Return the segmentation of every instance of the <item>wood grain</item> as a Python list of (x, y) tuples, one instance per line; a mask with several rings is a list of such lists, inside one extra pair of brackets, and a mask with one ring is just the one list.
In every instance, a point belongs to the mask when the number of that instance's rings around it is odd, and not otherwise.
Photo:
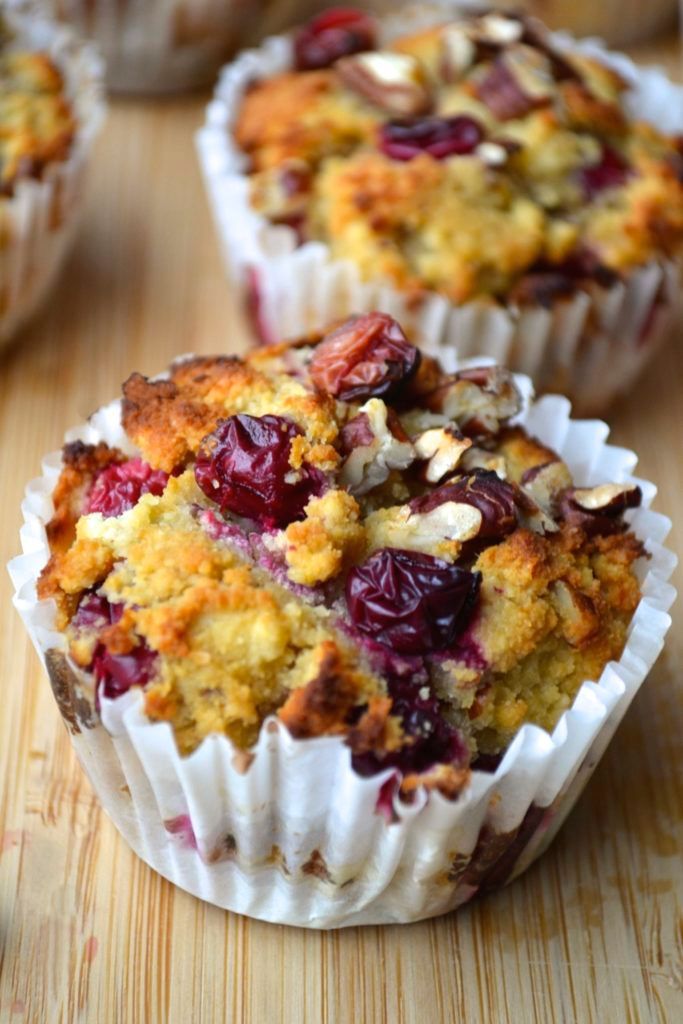
[[(134, 857), (102, 814), (73, 754), (51, 693), (9, 601), (10, 584), (0, 575), (3, 653), (0, 665), (0, 776), (4, 781), (0, 807), (0, 1022), (141, 1022), (246, 1022), (276, 1024), (435, 1024), (439, 1022), (561, 1024), (672, 1024), (683, 1019), (683, 603), (676, 607), (668, 648), (636, 701), (585, 794), (549, 853), (513, 886), (448, 917), (413, 926), (355, 929), (325, 935), (252, 922), (199, 902), (165, 882)], [(58, 297), (0, 363), (0, 562), (18, 551), (19, 500), (26, 480), (37, 473), (41, 455), (59, 445), (63, 431), (113, 395), (129, 370), (158, 371), (178, 352), (239, 351), (246, 341), (244, 326), (226, 287), (192, 149), (191, 136), (201, 117), (203, 100), (198, 98), (157, 105), (116, 102), (97, 155), (82, 234), (61, 281)], [(683, 510), (683, 349), (672, 345), (613, 416), (613, 439), (641, 452), (640, 472), (661, 485), (656, 507), (675, 518), (673, 546), (681, 545)]]

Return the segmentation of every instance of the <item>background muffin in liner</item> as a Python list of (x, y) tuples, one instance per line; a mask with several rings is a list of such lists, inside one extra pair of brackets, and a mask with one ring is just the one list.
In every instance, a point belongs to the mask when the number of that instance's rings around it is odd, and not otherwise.
[(255, 24), (266, 5), (265, 1), (237, 0), (51, 0), (53, 9), (58, 16), (77, 26), (79, 30), (96, 41), (107, 62), (107, 84), (115, 91), (149, 93), (176, 92), (211, 84), (226, 55), (244, 43), (246, 34), (254, 35)]
[[(648, 509), (657, 489), (631, 475), (637, 459), (632, 452), (606, 445), (607, 427), (599, 421), (571, 421), (569, 402), (554, 395), (530, 405), (531, 382), (517, 378), (526, 400), (518, 421), (566, 460), (578, 484), (589, 486), (606, 481), (639, 483), (644, 505), (629, 515), (630, 525), (651, 556), (636, 564), (643, 591), (621, 659), (606, 666), (598, 682), (585, 682), (551, 734), (527, 724), (518, 733), (495, 773), (473, 772), (468, 786), (454, 802), (420, 790), (411, 805), (391, 797), (393, 769), (366, 779), (351, 770), (350, 751), (340, 737), (296, 740), (275, 719), (265, 721), (254, 749), (239, 752), (224, 735), (209, 735), (190, 756), (180, 757), (168, 723), (151, 723), (143, 714), (140, 694), (132, 691), (113, 701), (102, 697), (101, 720), (92, 705), (92, 686), (66, 661), (64, 636), (55, 630), (53, 602), (36, 600), (36, 580), (49, 555), (45, 527), (53, 512), (51, 495), (62, 466), (59, 452), (44, 460), (43, 476), (29, 485), (23, 506), (22, 555), (10, 562), (15, 604), (48, 671), (54, 693), (78, 755), (105, 810), (139, 856), (175, 884), (216, 905), (270, 921), (319, 928), (418, 920), (454, 909), (478, 893), (498, 886), (521, 872), (545, 849), (578, 797), (632, 699), (661, 650), (675, 593), (667, 581), (677, 560), (662, 544), (671, 525), (667, 518)], [(120, 425), (120, 402), (101, 408), (88, 423), (69, 432), (66, 440), (101, 441), (134, 452)]]
[(2, 6), (2, 14), (8, 27), (15, 37), (11, 45), (17, 49), (46, 52), (64, 76), (65, 95), (72, 105), (78, 123), (68, 158), (49, 164), (41, 178), (19, 177), (10, 198), (0, 198), (0, 349), (35, 311), (49, 290), (63, 262), (77, 227), (83, 202), (84, 178), (93, 142), (104, 116), (101, 61), (91, 47), (82, 43), (67, 29), (49, 20), (37, 6), (19, 0), (11, 0)]
[[(416, 304), (386, 282), (362, 280), (357, 266), (348, 260), (333, 260), (326, 244), (312, 240), (300, 246), (293, 228), (273, 224), (250, 207), (247, 159), (231, 137), (243, 95), (250, 83), (292, 68), (292, 38), (280, 36), (267, 39), (259, 49), (247, 51), (224, 69), (198, 138), (199, 157), (229, 275), (243, 288), (263, 342), (300, 336), (353, 312), (383, 308), (405, 324), (422, 348), (439, 358), (456, 345), (460, 358), (483, 352), (512, 369), (530, 375), (537, 390), (562, 391), (570, 396), (579, 414), (602, 413), (616, 396), (627, 391), (663, 340), (680, 325), (683, 303), (682, 268), (669, 260), (654, 261), (626, 273), (620, 281), (609, 288), (595, 284), (569, 298), (525, 307), (479, 300), (455, 304), (433, 291)], [(566, 35), (553, 34), (555, 45), (592, 55), (615, 69), (631, 84), (627, 100), (628, 115), (654, 123), (660, 130), (673, 134), (683, 132), (683, 87), (672, 84), (660, 70), (639, 68), (625, 56), (606, 51), (594, 40), (577, 41)], [(452, 2), (406, 10), (380, 23), (381, 42), (462, 13), (466, 5)]]

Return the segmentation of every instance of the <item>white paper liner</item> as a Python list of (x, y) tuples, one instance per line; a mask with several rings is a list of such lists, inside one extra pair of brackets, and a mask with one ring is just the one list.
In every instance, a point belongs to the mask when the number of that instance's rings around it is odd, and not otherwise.
[(76, 231), (83, 202), (84, 177), (92, 144), (104, 117), (101, 61), (92, 48), (79, 42), (71, 31), (48, 20), (38, 7), (22, 0), (6, 0), (3, 11), (11, 28), (17, 32), (16, 48), (47, 52), (64, 75), (66, 95), (74, 107), (78, 124), (70, 154), (66, 160), (53, 163), (47, 167), (41, 180), (26, 178), (18, 180), (13, 197), (6, 199), (0, 198), (0, 349), (36, 310), (47, 294), (62, 264)]
[(177, 92), (211, 84), (227, 54), (244, 44), (246, 35), (251, 34), (264, 6), (263, 2), (251, 0), (50, 0), (55, 13), (77, 26), (81, 32), (95, 39), (106, 60), (108, 84), (113, 91), (128, 93), (162, 93)]
[[(504, 882), (525, 868), (546, 846), (576, 800), (633, 697), (662, 649), (675, 590), (667, 583), (677, 559), (663, 546), (671, 521), (649, 509), (657, 488), (633, 476), (636, 455), (605, 443), (609, 428), (600, 421), (571, 421), (568, 400), (552, 395), (530, 405), (531, 381), (518, 377), (526, 405), (518, 421), (566, 460), (577, 482), (587, 486), (606, 481), (638, 482), (643, 492), (643, 506), (632, 514), (631, 524), (652, 557), (637, 564), (643, 591), (621, 659), (607, 665), (598, 682), (585, 682), (551, 735), (532, 724), (522, 727), (495, 773), (473, 772), (470, 784), (455, 802), (421, 792), (411, 806), (394, 799), (395, 823), (375, 811), (380, 788), (393, 772), (363, 779), (351, 770), (349, 750), (339, 737), (297, 741), (273, 718), (264, 725), (249, 768), (226, 736), (210, 735), (189, 758), (178, 755), (170, 725), (146, 720), (138, 691), (114, 700), (102, 699), (102, 725), (88, 708), (75, 708), (78, 690), (65, 695), (53, 673), (53, 687), (79, 757), (107, 813), (139, 856), (173, 883), (218, 906), (270, 921), (319, 928), (416, 920), (453, 910), (481, 889)], [(22, 554), (8, 565), (15, 590), (14, 603), (43, 662), (66, 650), (63, 635), (54, 629), (54, 603), (36, 600), (36, 580), (49, 555), (44, 526), (53, 513), (51, 494), (62, 467), (58, 452), (43, 461), (43, 476), (29, 484), (23, 504)], [(120, 404), (116, 400), (66, 436), (66, 440), (100, 441), (134, 452), (120, 425)]]
[[(601, 414), (618, 395), (626, 392), (663, 341), (680, 322), (683, 303), (680, 267), (664, 259), (635, 270), (608, 290), (597, 285), (551, 307), (503, 305), (477, 300), (457, 305), (434, 292), (415, 305), (389, 284), (362, 280), (355, 263), (331, 258), (329, 247), (317, 241), (299, 245), (293, 228), (272, 224), (250, 207), (247, 162), (231, 135), (245, 90), (251, 83), (288, 69), (292, 64), (292, 43), (287, 35), (268, 38), (258, 50), (248, 50), (223, 69), (197, 142), (200, 161), (229, 276), (249, 294), (263, 341), (298, 337), (354, 313), (380, 308), (395, 315), (424, 350), (443, 359), (444, 350), (456, 348), (460, 358), (476, 352), (486, 354), (516, 371), (531, 375), (537, 391), (556, 390), (568, 394), (580, 414)], [(595, 55), (616, 69), (632, 84), (627, 107), (630, 115), (651, 122), (668, 133), (683, 133), (683, 87), (672, 84), (660, 70), (639, 68), (625, 56), (606, 51), (597, 40), (576, 41), (566, 34), (553, 34), (557, 46)], [(460, 12), (469, 5), (457, 1), (405, 10), (381, 23), (384, 41)]]

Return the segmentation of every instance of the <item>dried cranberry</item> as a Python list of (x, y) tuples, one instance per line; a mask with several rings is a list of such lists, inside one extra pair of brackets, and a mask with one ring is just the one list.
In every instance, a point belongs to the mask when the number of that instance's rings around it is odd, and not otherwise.
[(374, 49), (376, 44), (376, 22), (364, 12), (351, 8), (338, 7), (329, 9), (313, 19), (297, 32), (294, 41), (295, 67), (299, 70), (312, 70), (328, 67), (341, 57), (360, 52)]
[(317, 346), (309, 367), (310, 377), (318, 388), (344, 401), (363, 401), (371, 397), (386, 397), (396, 393), (417, 371), (420, 361), (420, 352), (408, 342), (399, 324), (387, 314), (372, 312), (351, 318), (330, 334)]
[(592, 200), (604, 190), (619, 187), (624, 183), (631, 173), (630, 165), (618, 152), (608, 145), (603, 145), (601, 158), (596, 164), (583, 168), (580, 172), (580, 181), (587, 199)]
[(484, 470), (476, 470), (471, 473), (450, 481), (411, 501), (411, 509), (418, 514), (425, 514), (447, 502), (452, 502), (469, 504), (481, 512), (482, 522), (477, 540), (500, 541), (517, 529), (516, 491), (510, 484), (499, 478), (495, 472)]
[(220, 506), (221, 512), (230, 512), (256, 521), (266, 527), (281, 526), (302, 517), (305, 506), (312, 495), (320, 492), (323, 480), (320, 472), (305, 464), (297, 473), (289, 462), (292, 440), (303, 433), (291, 420), (277, 416), (254, 417), (240, 414), (224, 420), (204, 441), (196, 459), (195, 472), (196, 481), (203, 492)]
[(372, 752), (353, 756), (352, 763), (354, 768), (360, 775), (367, 776), (390, 767), (398, 768), (403, 774), (424, 772), (436, 764), (456, 764), (466, 765), (469, 759), (468, 749), (459, 731), (443, 717), (438, 700), (427, 688), (404, 681), (390, 680), (389, 691), (392, 698), (392, 714), (400, 719), (407, 741), (404, 746), (395, 751), (379, 755)]
[(148, 493), (159, 496), (163, 493), (170, 475), (160, 470), (155, 470), (140, 458), (136, 457), (125, 462), (108, 466), (97, 475), (86, 500), (85, 513), (99, 512), (105, 517), (115, 517), (134, 507), (142, 495)]
[[(139, 644), (126, 654), (114, 654), (108, 651), (103, 643), (98, 642), (88, 669), (93, 672), (97, 683), (106, 697), (113, 699), (128, 691), (132, 685), (145, 686), (155, 674), (157, 663), (157, 654), (147, 646), (145, 641), (141, 640)], [(110, 603), (104, 596), (91, 592), (84, 595), (71, 622), (71, 627), (76, 630), (87, 630), (99, 633), (120, 620), (125, 606), (121, 603)]]
[(374, 553), (365, 563), (351, 570), (346, 581), (346, 598), (350, 617), (357, 629), (402, 654), (423, 654), (450, 646), (467, 623), (477, 597), (481, 580), (480, 574), (470, 572), (427, 554), (386, 547)]
[(382, 126), (380, 133), (380, 148), (385, 155), (395, 160), (408, 161), (424, 152), (437, 159), (472, 153), (484, 138), (483, 129), (475, 119), (465, 115), (459, 115), (446, 118), (438, 117), (406, 119), (391, 121)]

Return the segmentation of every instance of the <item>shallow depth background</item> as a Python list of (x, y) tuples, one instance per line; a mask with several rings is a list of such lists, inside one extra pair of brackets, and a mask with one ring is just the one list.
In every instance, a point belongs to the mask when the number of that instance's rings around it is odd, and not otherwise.
[[(513, 886), (445, 918), (412, 926), (358, 929), (324, 935), (252, 922), (199, 902), (155, 875), (129, 851), (98, 807), (74, 756), (43, 673), (10, 603), (10, 583), (2, 571), (0, 585), (3, 647), (0, 665), (0, 865), (0, 1022), (31, 1022), (246, 1022), (276, 1024), (430, 1024), (438, 1022), (505, 1024), (683, 1021), (683, 599), (676, 607), (667, 650), (636, 700), (583, 798), (549, 853)], [(191, 143), (206, 101), (202, 96), (163, 103), (116, 101), (96, 154), (83, 230), (60, 284), (57, 298), (0, 361), (0, 564), (18, 551), (19, 505), (26, 480), (38, 474), (41, 455), (58, 447), (64, 431), (115, 394), (130, 371), (158, 372), (177, 354), (243, 350), (248, 334), (226, 285)], [(670, 347), (612, 417), (613, 441), (640, 451), (640, 474), (660, 484), (656, 508), (676, 519), (671, 544), (680, 551), (683, 544), (683, 347)], [(674, 75), (680, 70), (674, 43), (650, 49), (644, 56), (665, 58)]]

